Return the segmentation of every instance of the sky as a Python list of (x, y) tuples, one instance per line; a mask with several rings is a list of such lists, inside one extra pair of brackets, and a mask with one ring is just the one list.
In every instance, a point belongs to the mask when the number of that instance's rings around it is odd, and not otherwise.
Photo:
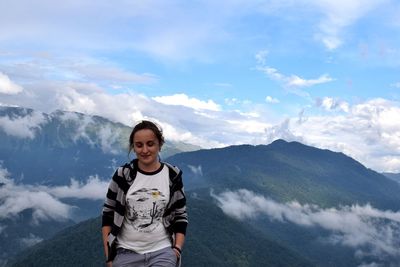
[(267, 144), (279, 138), (345, 153), (372, 169), (382, 172), (400, 172), (400, 35), (400, 2), (392, 0), (375, 0), (241, 1), (100, 1), (75, 0), (60, 2), (46, 0), (28, 1), (24, 0), (0, 1), (0, 105), (26, 107), (47, 113), (57, 110), (77, 111), (92, 115), (99, 115), (130, 126), (142, 119), (153, 119), (162, 125), (167, 139), (195, 144), (207, 148), (241, 144)]

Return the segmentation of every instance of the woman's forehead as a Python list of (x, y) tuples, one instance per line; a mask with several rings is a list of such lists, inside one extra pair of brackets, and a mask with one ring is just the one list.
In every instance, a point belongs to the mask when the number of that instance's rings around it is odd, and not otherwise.
[(136, 132), (134, 136), (134, 140), (135, 142), (140, 141), (149, 141), (157, 139), (156, 136), (152, 130), (147, 129), (143, 129)]

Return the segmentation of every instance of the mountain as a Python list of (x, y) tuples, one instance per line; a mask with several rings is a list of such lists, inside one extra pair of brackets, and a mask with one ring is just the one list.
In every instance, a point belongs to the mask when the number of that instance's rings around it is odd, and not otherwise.
[[(184, 254), (185, 266), (264, 266), (258, 258), (275, 266), (285, 266), (287, 262), (325, 267), (344, 266), (396, 266), (400, 259), (397, 249), (400, 245), (399, 233), (400, 184), (368, 168), (344, 154), (304, 145), (300, 143), (278, 140), (268, 145), (244, 145), (184, 152), (171, 155), (166, 161), (177, 165), (183, 170), (186, 191), (189, 197), (190, 225)], [(15, 184), (6, 179), (2, 182), (0, 168), (0, 190), (5, 196), (8, 191), (23, 192), (25, 180), (29, 190), (52, 190), (58, 193), (65, 189), (64, 185), (72, 176), (81, 182), (90, 175), (102, 178), (92, 183), (70, 185), (69, 191), (83, 190), (87, 194), (106, 186), (103, 182), (108, 180), (115, 166), (126, 161), (126, 151), (119, 154), (111, 149), (117, 146), (118, 135), (110, 130), (102, 130), (103, 123), (116, 126), (108, 120), (75, 113), (56, 112), (48, 115), (25, 109), (6, 109), (0, 120), (0, 134), (9, 141), (0, 140), (1, 150), (8, 149), (8, 153), (4, 153), (3, 167), (8, 169)], [(94, 220), (91, 229), (83, 226), (86, 222), (68, 229), (62, 233), (66, 237), (41, 242), (16, 257), (22, 261), (33, 253), (39, 259), (54, 263), (55, 254), (48, 253), (54, 248), (70, 256), (69, 249), (77, 253), (82, 249), (81, 240), (72, 242), (65, 240), (74, 240), (67, 232), (83, 231), (90, 243), (87, 247), (87, 266), (102, 259), (95, 243), (100, 234), (99, 225)], [(82, 200), (75, 195), (61, 201), (78, 207), (82, 214), (79, 220), (96, 216), (100, 213), (102, 200)], [(0, 239), (2, 246), (13, 246), (22, 240), (7, 239), (7, 226), (0, 220)], [(33, 243), (43, 238), (38, 234), (25, 236), (25, 241), (30, 237)], [(39, 160), (43, 157), (62, 170), (50, 167)], [(34, 210), (32, 214), (41, 215), (53, 206), (47, 205), (45, 210)], [(68, 168), (62, 169), (60, 158), (64, 160)], [(54, 173), (58, 173), (63, 181), (59, 184)], [(61, 139), (60, 133), (75, 133)], [(50, 220), (43, 224), (49, 227), (55, 222)], [(21, 156), (23, 164), (18, 164), (17, 154)], [(25, 222), (27, 233), (32, 222)], [(50, 121), (59, 125), (47, 128)], [(277, 258), (271, 255), (279, 255), (276, 248), (284, 254)], [(37, 176), (30, 168), (40, 170)], [(63, 117), (57, 122), (52, 117)], [(8, 202), (1, 198), (1, 205)], [(76, 118), (71, 121), (64, 116)], [(91, 233), (94, 239), (87, 237)], [(41, 261), (45, 267), (47, 262)], [(55, 266), (63, 263), (58, 261)]]
[[(343, 154), (304, 145), (300, 143), (278, 140), (268, 145), (251, 146), (244, 145), (176, 154), (168, 159), (171, 163), (176, 164), (183, 169), (186, 189), (197, 192), (210, 192), (214, 195), (229, 193), (223, 196), (231, 196), (226, 208), (228, 212), (235, 208), (243, 213), (248, 212), (261, 202), (267, 203), (262, 208), (270, 208), (269, 214), (262, 210), (244, 223), (269, 238), (313, 261), (316, 265), (325, 267), (346, 266), (358, 266), (368, 262), (389, 266), (400, 259), (399, 254), (389, 252), (400, 244), (398, 235), (385, 245), (389, 250), (384, 252), (376, 245), (392, 233), (400, 231), (400, 222), (388, 220), (383, 214), (382, 218), (370, 216), (370, 212), (382, 213), (393, 212), (398, 216), (400, 209), (400, 188), (399, 184), (376, 172), (367, 168), (353, 159)], [(293, 217), (285, 220), (277, 216), (277, 220), (270, 218), (284, 208), (283, 214)], [(353, 244), (361, 241), (356, 238), (370, 240), (357, 246)], [(252, 194), (240, 194), (242, 189), (250, 190)], [(345, 222), (352, 231), (342, 231)], [(297, 205), (284, 204), (299, 201)], [(312, 220), (321, 220), (310, 226)], [(347, 218), (351, 221), (342, 221), (341, 217)], [(375, 239), (367, 239), (376, 235)], [(369, 229), (364, 231), (359, 229)]]
[[(187, 197), (190, 204), (188, 211), (191, 219), (182, 259), (182, 266), (200, 267), (205, 266), (218, 266), (222, 267), (241, 266), (269, 266), (312, 267), (313, 263), (273, 241), (267, 239), (252, 229), (227, 216), (209, 200), (209, 196), (201, 196), (197, 194)], [(27, 266), (103, 266), (104, 258), (100, 232), (101, 222), (100, 218), (95, 218), (81, 223), (65, 230), (49, 240), (43, 242), (27, 250), (8, 266), (18, 267)]]
[[(71, 176), (81, 180), (96, 174), (108, 178), (114, 170), (116, 163), (129, 161), (128, 150), (128, 143), (131, 127), (97, 116), (91, 116), (74, 112), (56, 111), (50, 114), (42, 113), (31, 109), (14, 107), (0, 107), (0, 157), (3, 167), (7, 168), (14, 180), (29, 184), (64, 185), (70, 183)], [(200, 148), (189, 144), (174, 142), (166, 142), (162, 152), (162, 157), (167, 157), (179, 152), (196, 150)]]
[(235, 189), (246, 188), (283, 202), (296, 200), (302, 203), (316, 204), (323, 207), (329, 207), (333, 206), (370, 203), (379, 208), (396, 210), (400, 208), (399, 184), (376, 172), (367, 168), (358, 162), (344, 154), (320, 149), (295, 142), (287, 142), (283, 140), (278, 140), (268, 145), (260, 145), (256, 146), (246, 145), (234, 146), (223, 148), (182, 153), (171, 156), (168, 160), (174, 164), (180, 166), (186, 175), (186, 186), (187, 190), (213, 187), (217, 192), (226, 189)]
[[(106, 186), (117, 165), (130, 160), (133, 155), (128, 155), (128, 139), (131, 131), (131, 127), (97, 116), (91, 116), (74, 112), (56, 111), (49, 114), (26, 108), (0, 106), (0, 207), (2, 211), (0, 218), (0, 263), (26, 247), (42, 240), (49, 238), (62, 229), (75, 223), (99, 215), (102, 207)], [(168, 142), (163, 146), (162, 156), (166, 157), (184, 151), (189, 151), (200, 148), (189, 144), (176, 142)]]
[[(394, 247), (387, 251), (377, 246), (382, 243), (387, 247), (385, 240), (390, 233), (399, 231), (397, 222), (388, 217), (381, 219), (377, 216), (366, 220), (371, 213), (375, 214), (381, 212), (371, 207), (385, 209), (380, 213), (385, 214), (398, 211), (400, 207), (400, 186), (395, 182), (371, 170), (344, 154), (315, 148), (298, 143), (279, 140), (269, 145), (250, 146), (246, 145), (181, 153), (172, 156), (166, 160), (182, 168), (187, 192), (190, 223), (184, 255), (184, 266), (265, 266), (265, 262), (270, 262), (269, 266), (300, 266), (306, 262), (306, 266), (314, 265), (323, 267), (372, 265), (379, 266), (394, 266), (400, 260), (398, 254), (391, 254), (400, 243), (397, 237), (388, 245)], [(57, 245), (43, 241), (18, 257), (18, 264), (28, 264), (32, 258), (49, 260), (53, 264), (59, 257), (52, 258), (45, 253)], [(76, 252), (83, 246), (78, 242), (63, 242), (56, 238), (60, 243), (61, 251), (67, 250), (65, 246)], [(261, 208), (258, 215), (253, 213), (244, 219), (240, 217), (249, 212), (262, 202), (268, 203)], [(287, 220), (270, 217), (279, 212), (283, 205)], [(375, 235), (371, 243), (350, 244)], [(88, 265), (96, 263), (100, 256), (86, 258)], [(60, 256), (62, 260), (56, 264), (72, 264), (67, 257)], [(98, 251), (101, 245), (87, 245), (87, 250)], [(313, 225), (306, 220), (319, 218), (323, 223)], [(355, 205), (368, 205), (367, 202), (374, 206), (365, 206), (366, 212), (362, 214), (364, 207)], [(340, 221), (341, 217), (351, 217), (350, 221)], [(100, 237), (97, 228), (91, 234)], [(299, 204), (284, 204), (296, 200)], [(340, 228), (333, 228), (338, 220)], [(64, 240), (75, 240), (70, 235)], [(345, 227), (350, 227), (349, 231), (341, 231)], [(272, 213), (263, 213), (268, 208)], [(250, 201), (251, 205), (246, 205), (246, 201)], [(350, 207), (355, 207), (354, 213)]]
[(1, 220), (0, 240), (1, 240), (0, 266), (4, 266), (7, 261), (7, 259), (19, 252), (38, 243), (51, 237), (62, 229), (75, 224), (75, 222), (71, 220), (56, 221), (51, 221), (43, 224), (39, 224), (32, 221), (33, 214), (31, 209), (27, 209), (20, 213), (18, 216), (4, 219)]
[(381, 173), (385, 176), (399, 183), (400, 183), (400, 173)]

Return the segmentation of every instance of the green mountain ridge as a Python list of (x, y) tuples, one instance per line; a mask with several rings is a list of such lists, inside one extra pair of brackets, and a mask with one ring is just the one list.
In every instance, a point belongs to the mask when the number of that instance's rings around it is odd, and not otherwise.
[[(314, 204), (320, 207), (338, 207), (346, 205), (371, 203), (375, 207), (387, 210), (399, 211), (400, 205), (400, 188), (399, 184), (376, 172), (367, 168), (344, 154), (315, 148), (298, 143), (279, 140), (269, 145), (250, 146), (246, 145), (181, 153), (172, 156), (166, 160), (183, 168), (185, 184), (189, 197), (189, 206), (190, 229), (185, 250), (186, 266), (296, 266), (307, 262), (305, 266), (335, 267), (340, 266), (357, 266), (364, 263), (365, 258), (356, 258), (354, 249), (328, 242), (330, 233), (317, 227), (303, 227), (290, 223), (275, 222), (266, 216), (241, 221), (233, 219), (223, 213), (210, 193), (211, 189), (214, 195), (224, 192), (245, 189), (260, 195), (273, 199), (279, 203), (295, 200), (305, 204)], [(37, 250), (41, 245), (33, 247), (34, 253), (26, 252), (24, 254), (48, 259), (42, 253), (52, 245)], [(378, 259), (382, 264), (392, 264), (392, 259)], [(271, 255), (276, 255), (276, 248), (286, 253), (276, 258)], [(377, 259), (370, 256), (367, 261), (372, 262)], [(241, 247), (251, 247), (252, 250), (245, 249)], [(254, 248), (262, 250), (255, 252)], [(260, 259), (260, 255), (267, 256)], [(262, 263), (271, 262), (266, 265)]]
[[(344, 154), (316, 148), (304, 145), (297, 142), (287, 142), (283, 140), (278, 140), (268, 145), (241, 145), (218, 149), (202, 150), (173, 155), (167, 160), (181, 167), (186, 175), (186, 188), (190, 189), (212, 187), (217, 190), (246, 188), (266, 195), (281, 202), (296, 200), (302, 203), (316, 204), (323, 207), (329, 207), (343, 205), (350, 205), (356, 203), (363, 204), (370, 203), (379, 208), (396, 210), (400, 209), (400, 185), (385, 176), (367, 168), (358, 162)], [(201, 168), (201, 175), (193, 172), (193, 168)]]
[[(190, 266), (194, 267), (209, 266), (231, 267), (236, 266), (255, 266), (310, 267), (314, 266), (312, 262), (303, 258), (298, 254), (262, 236), (252, 229), (227, 216), (218, 208), (210, 203), (210, 199), (199, 199), (199, 195), (193, 198), (189, 192), (188, 202), (190, 203), (188, 212), (191, 219), (183, 253), (182, 266)], [(6, 266), (20, 267), (33, 266), (104, 266), (104, 258), (101, 237), (101, 221), (99, 216), (64, 230), (51, 239), (42, 242), (18, 255), (17, 259)]]

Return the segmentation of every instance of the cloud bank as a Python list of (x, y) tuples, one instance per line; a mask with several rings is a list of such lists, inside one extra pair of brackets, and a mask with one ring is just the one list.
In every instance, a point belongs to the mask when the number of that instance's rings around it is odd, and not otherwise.
[(35, 111), (30, 114), (26, 114), (14, 116), (4, 116), (0, 117), (0, 127), (6, 134), (20, 138), (26, 138), (33, 139), (37, 132), (41, 130), (41, 125), (47, 123), (46, 117), (40, 112)]
[[(216, 103), (193, 98), (183, 94), (179, 97), (185, 100), (172, 105), (168, 102), (172, 99), (176, 100), (176, 95), (152, 98), (143, 94), (122, 92), (111, 95), (99, 87), (94, 88), (92, 84), (83, 83), (47, 84), (47, 82), (38, 82), (29, 86), (17, 96), (8, 95), (7, 102), (12, 105), (25, 106), (48, 112), (58, 109), (102, 116), (113, 121), (117, 121), (129, 126), (142, 119), (154, 119), (162, 126), (167, 139), (189, 143), (208, 148), (242, 144), (267, 144), (279, 138), (289, 141), (297, 141), (317, 147), (345, 153), (376, 171), (400, 172), (400, 125), (397, 121), (400, 116), (400, 102), (381, 98), (370, 99), (352, 104), (339, 98), (329, 97), (317, 98), (312, 105), (304, 107), (298, 115), (282, 118), (281, 114), (272, 115), (270, 110), (251, 103), (242, 105), (248, 108), (247, 112), (226, 108)], [(28, 117), (1, 117), (0, 128), (8, 134), (32, 139), (46, 120), (40, 113), (33, 113)], [(113, 138), (118, 135), (111, 129), (98, 130), (99, 138), (91, 141), (101, 144), (105, 151), (112, 151)], [(76, 138), (91, 139), (84, 135), (86, 127), (91, 125), (90, 121), (81, 121), (81, 134), (77, 134)], [(267, 101), (278, 102), (271, 98), (266, 98)]]
[(228, 215), (240, 220), (253, 219), (261, 215), (267, 215), (270, 219), (282, 222), (287, 222), (306, 227), (319, 227), (332, 232), (328, 241), (332, 243), (354, 248), (356, 252), (357, 257), (371, 256), (379, 260), (384, 260), (388, 258), (400, 259), (400, 252), (398, 248), (400, 245), (400, 212), (386, 211), (382, 211), (374, 208), (370, 205), (361, 206), (357, 205), (323, 209), (315, 205), (301, 204), (295, 201), (288, 203), (279, 203), (265, 197), (245, 189), (234, 191), (226, 191), (219, 194), (212, 194), (220, 208)]
[(50, 187), (46, 186), (40, 186), (17, 184), (13, 180), (9, 178), (9, 172), (5, 169), (0, 167), (0, 219), (13, 217), (28, 209), (32, 210), (32, 221), (36, 224), (40, 222), (50, 220), (63, 221), (72, 218), (73, 212), (76, 207), (64, 203), (61, 199), (70, 198), (100, 200), (104, 198), (108, 186), (108, 182), (100, 180), (98, 176), (91, 176), (85, 183), (71, 180), (71, 185)]

